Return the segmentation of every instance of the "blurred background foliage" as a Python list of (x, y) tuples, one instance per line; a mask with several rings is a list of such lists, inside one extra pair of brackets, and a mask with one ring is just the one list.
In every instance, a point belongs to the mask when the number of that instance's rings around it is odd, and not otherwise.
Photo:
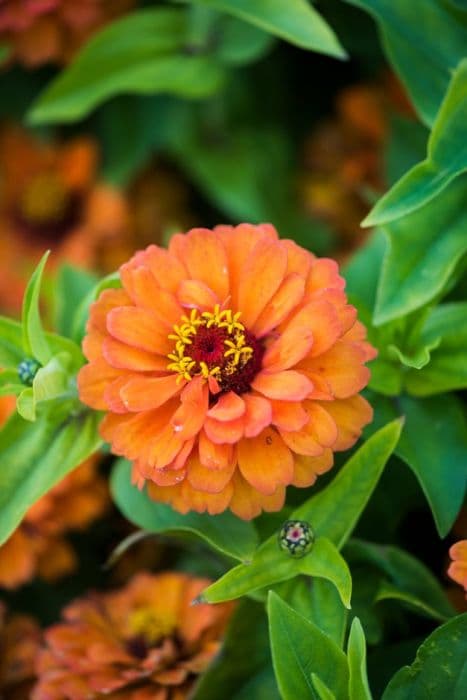
[[(67, 2), (51, 3), (47, 12), (15, 13), (15, 2), (0, 5), (0, 305), (3, 313), (18, 319), (26, 283), (46, 249), (52, 249), (42, 286), (42, 315), (46, 329), (64, 336), (40, 362), (50, 369), (28, 390), (11, 379), (27, 349), (19, 324), (1, 321), (2, 394), (16, 393), (19, 413), (0, 434), (1, 459), (10, 458), (2, 477), (0, 528), (3, 541), (12, 533), (30, 504), (98, 446), (96, 427), (85, 414), (64, 422), (63, 413), (48, 411), (58, 397), (63, 402), (63, 382), (76, 371), (85, 312), (98, 279), (111, 273), (135, 251), (151, 243), (165, 244), (175, 231), (221, 223), (271, 221), (279, 231), (319, 255), (335, 257), (344, 267), (348, 292), (379, 351), (367, 393), (376, 415), (367, 437), (396, 416), (406, 416), (402, 436), (343, 553), (352, 574), (354, 591), (348, 622), (358, 615), (346, 649), (351, 669), (359, 665), (366, 636), (370, 685), (377, 698), (423, 698), (424, 663), (411, 675), (398, 674), (384, 691), (397, 668), (411, 663), (420, 644), (442, 622), (467, 608), (461, 592), (449, 584), (445, 574), (449, 544), (467, 536), (465, 501), (467, 446), (465, 391), (467, 384), (466, 218), (467, 4), (459, 0), (204, 0), (188, 2), (103, 2), (80, 13)], [(14, 609), (27, 610), (48, 623), (56, 618), (63, 603), (90, 586), (101, 587), (128, 579), (136, 569), (177, 567), (218, 578), (236, 558), (202, 515), (189, 522), (161, 511), (146, 518), (115, 470), (111, 481), (115, 501), (128, 520), (154, 534), (131, 545), (108, 572), (101, 565), (133, 528), (107, 503), (107, 516), (87, 531), (69, 535), (80, 562), (77, 575), (63, 579), (56, 588), (39, 578), (4, 596)], [(201, 683), (196, 699), (209, 700), (219, 683), (229, 683), (235, 700), (278, 697), (272, 673), (264, 608), (257, 601), (245, 600), (234, 619), (227, 642), (231, 663), (223, 656)], [(344, 630), (348, 615), (328, 581), (315, 578), (312, 588), (300, 572), (292, 579), (272, 586), (289, 605), (272, 595), (268, 604), (274, 668), (283, 698), (298, 697), (282, 673), (280, 659), (290, 653), (277, 636), (277, 625), (287, 627), (292, 641), (322, 630), (333, 616)], [(266, 540), (307, 496), (292, 488), (285, 513), (261, 516), (253, 526), (235, 535), (243, 543)], [(316, 682), (308, 680), (308, 697), (345, 697), (323, 672)], [(435, 665), (441, 663), (456, 619), (444, 624), (431, 644)], [(17, 494), (13, 472), (37, 460), (28, 498)], [(73, 444), (77, 453), (58, 469), (60, 459), (47, 451), (59, 425), (64, 446)], [(22, 313), (25, 328), (37, 328), (39, 278)], [(336, 631), (328, 656), (338, 667), (344, 637)], [(444, 676), (435, 683), (434, 698), (453, 690)], [(255, 649), (238, 660), (239, 647), (250, 639), (254, 628)], [(48, 423), (33, 421), (35, 410), (46, 412)], [(335, 472), (320, 479), (318, 490), (332, 482)], [(107, 474), (112, 460), (106, 455), (100, 469)], [(369, 698), (363, 686), (350, 697)], [(460, 668), (453, 653), (451, 677)], [(72, 395), (63, 410), (76, 410)], [(318, 611), (330, 610), (327, 622)]]

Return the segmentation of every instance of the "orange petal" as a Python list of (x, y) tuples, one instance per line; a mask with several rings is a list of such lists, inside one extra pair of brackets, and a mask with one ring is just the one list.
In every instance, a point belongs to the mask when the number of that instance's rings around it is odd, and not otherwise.
[(318, 456), (322, 454), (325, 447), (330, 447), (334, 445), (337, 439), (338, 432), (337, 427), (333, 419), (327, 411), (321, 406), (314, 402), (306, 401), (303, 405), (304, 409), (309, 416), (309, 420), (301, 430), (292, 432), (281, 430), (280, 433), (285, 443), (295, 452), (299, 454), (311, 456)]
[(449, 550), (449, 556), (454, 560), (465, 560), (467, 564), (467, 540), (460, 540), (451, 546)]
[(208, 285), (198, 280), (183, 280), (180, 285), (177, 296), (179, 302), (183, 307), (190, 308), (195, 308), (201, 310), (211, 310), (220, 300), (219, 299)]
[(83, 366), (79, 371), (77, 379), (79, 397), (82, 402), (91, 407), (97, 410), (107, 410), (107, 405), (104, 398), (105, 391), (107, 384), (122, 375), (129, 376), (121, 371), (109, 366), (104, 360), (97, 360), (89, 364)]
[(244, 418), (244, 433), (246, 438), (255, 437), (261, 433), (263, 429), (270, 425), (272, 417), (272, 411), (270, 401), (262, 397), (249, 394), (245, 394), (243, 398), (246, 406), (246, 412)]
[(110, 337), (106, 337), (102, 345), (102, 353), (106, 361), (113, 367), (120, 369), (124, 369), (138, 371), (162, 371), (166, 372), (169, 359), (160, 355), (156, 355), (123, 343)]
[(109, 410), (115, 413), (128, 413), (128, 410), (122, 400), (120, 393), (121, 390), (128, 381), (128, 376), (123, 376), (113, 380), (112, 382), (108, 383), (105, 389), (104, 396), (105, 401)]
[(178, 383), (178, 375), (172, 374), (165, 377), (135, 377), (129, 380), (120, 392), (122, 400), (128, 411), (145, 411), (157, 408), (162, 405), (169, 399), (180, 392), (184, 384)]
[(260, 240), (251, 251), (251, 255), (246, 262), (239, 281), (238, 300), (238, 308), (242, 312), (241, 321), (247, 328), (251, 328), (281, 284), (285, 274), (287, 263), (287, 253), (283, 246), (277, 242), (266, 243)]
[(357, 395), (346, 399), (330, 401), (322, 404), (327, 412), (333, 417), (338, 429), (338, 437), (333, 447), (334, 451), (339, 451), (346, 450), (353, 446), (360, 436), (362, 431), (363, 427), (371, 422), (373, 418), (373, 410), (369, 403), (360, 395)]
[(292, 402), (271, 400), (272, 412), (272, 423), (277, 426), (277, 427), (287, 431), (298, 431), (307, 423), (309, 419), (308, 415), (300, 402)]
[(268, 512), (274, 512), (278, 511), (283, 507), (285, 499), (285, 488), (279, 485), (273, 495), (265, 495), (260, 493), (249, 485), (237, 469), (232, 480), (233, 488), (233, 494), (230, 503), (230, 508), (235, 515), (245, 520), (249, 520), (260, 514), (263, 509)]
[(166, 425), (157, 436), (146, 445), (142, 453), (142, 458), (148, 465), (152, 466), (156, 469), (161, 469), (170, 465), (173, 467), (177, 458), (184, 446), (184, 443), (173, 430), (172, 425)]
[(136, 253), (129, 263), (136, 266), (143, 265), (148, 267), (152, 273), (158, 285), (173, 294), (175, 294), (181, 281), (187, 277), (187, 271), (182, 261), (168, 251), (155, 245), (150, 245), (146, 250)]
[(287, 370), (279, 372), (271, 373), (264, 371), (259, 373), (251, 384), (252, 388), (267, 397), (272, 399), (285, 400), (294, 400), (299, 401), (305, 398), (312, 390), (312, 383), (302, 374), (293, 370)]
[(231, 421), (241, 417), (245, 412), (246, 408), (245, 403), (241, 397), (234, 392), (232, 390), (226, 394), (222, 395), (214, 406), (208, 411), (207, 415), (212, 418), (218, 421)]
[(343, 399), (351, 396), (357, 393), (367, 385), (370, 377), (370, 370), (363, 365), (365, 358), (365, 352), (355, 343), (347, 343), (340, 340), (328, 351), (316, 358), (307, 358), (301, 363), (301, 367), (324, 378), (336, 398)]
[(327, 447), (321, 456), (313, 457), (295, 454), (294, 459), (294, 477), (291, 485), (302, 488), (311, 486), (316, 481), (317, 476), (329, 470), (333, 464), (333, 451)]
[(239, 418), (231, 421), (218, 421), (208, 416), (205, 421), (204, 428), (207, 436), (213, 443), (220, 444), (234, 444), (242, 437), (244, 428), (243, 418)]
[(295, 315), (278, 337), (268, 348), (263, 358), (263, 367), (270, 372), (276, 372), (288, 369), (294, 366), (308, 354), (314, 343), (312, 327), (313, 323), (312, 317), (313, 311), (310, 312), (307, 306)]
[(372, 345), (366, 341), (367, 333), (365, 326), (360, 321), (356, 321), (349, 330), (348, 330), (343, 339), (346, 341), (357, 342), (362, 350), (365, 352), (365, 362), (373, 360), (378, 354), (377, 350)]
[(122, 289), (105, 289), (100, 295), (97, 301), (90, 305), (89, 314), (89, 318), (87, 326), (88, 330), (95, 328), (105, 335), (107, 334), (107, 316), (110, 311), (115, 308), (128, 305), (130, 301), (128, 294)]
[(100, 433), (104, 440), (112, 444), (112, 449), (115, 454), (123, 455), (130, 459), (136, 459), (141, 457), (146, 449), (149, 441), (163, 429), (170, 417), (174, 401), (156, 410), (134, 414), (106, 414), (100, 426)]
[(274, 494), (278, 485), (288, 485), (293, 477), (293, 456), (277, 432), (272, 428), (266, 428), (260, 435), (254, 438), (240, 440), (237, 450), (239, 467), (242, 474), (249, 484), (262, 493), (268, 495)]
[(84, 338), (82, 342), (82, 348), (84, 356), (91, 362), (102, 358), (103, 352), (102, 345), (107, 335), (94, 328), (93, 327)]
[(259, 240), (267, 241), (271, 236), (259, 227), (249, 224), (241, 224), (237, 227), (225, 226), (217, 226), (215, 230), (220, 237), (227, 251), (229, 273), (231, 304), (233, 309), (238, 309), (238, 293), (240, 282), (246, 262), (250, 256), (252, 250)]
[(168, 337), (167, 331), (159, 323), (155, 315), (148, 310), (136, 307), (128, 306), (112, 309), (107, 316), (107, 331), (115, 338), (126, 344), (149, 352), (153, 352), (162, 355), (166, 355), (173, 349), (173, 342)]
[(321, 292), (325, 288), (345, 289), (345, 280), (339, 276), (339, 270), (338, 265), (334, 260), (326, 258), (316, 258), (313, 262), (306, 284), (306, 293), (312, 295), (317, 292)]
[(312, 265), (316, 259), (314, 255), (295, 243), (294, 241), (286, 239), (287, 240), (283, 240), (283, 244), (287, 251), (287, 274), (295, 273), (306, 279)]
[(219, 493), (225, 489), (230, 480), (235, 469), (235, 464), (231, 463), (222, 469), (211, 469), (203, 465), (196, 456), (192, 456), (187, 466), (187, 478), (194, 489), (209, 493)]
[(286, 319), (289, 314), (300, 304), (304, 296), (305, 284), (304, 278), (294, 273), (287, 276), (283, 281), (279, 288), (253, 325), (252, 330), (256, 337), (261, 338), (275, 328)]
[(183, 261), (191, 278), (205, 283), (217, 296), (222, 301), (227, 299), (229, 291), (228, 269), (226, 252), (219, 235), (209, 229), (193, 229), (186, 234), (177, 234), (170, 239), (169, 251), (176, 254), (179, 259)]
[(174, 430), (181, 439), (187, 440), (195, 436), (202, 428), (208, 408), (209, 396), (208, 386), (202, 377), (195, 377), (183, 389), (180, 396), (181, 404), (171, 419), (171, 424)]
[(177, 470), (167, 469), (156, 469), (146, 466), (146, 472), (141, 471), (142, 476), (147, 479), (160, 486), (172, 486), (180, 483), (186, 478), (186, 470), (184, 469)]
[(198, 451), (199, 449), (199, 459), (203, 465), (211, 469), (223, 469), (233, 462), (233, 447), (229, 444), (218, 444), (214, 443), (209, 439), (204, 431), (202, 431), (199, 436)]
[[(188, 506), (188, 510), (194, 510), (201, 513), (206, 511), (211, 515), (219, 514), (227, 509), (232, 498), (233, 488), (231, 481), (229, 481), (223, 490), (218, 493), (208, 493), (204, 491), (200, 491), (193, 488), (186, 478), (181, 487), (181, 492), (184, 503)], [(174, 507), (178, 508), (178, 504), (174, 502)]]
[(183, 310), (179, 304), (174, 294), (167, 290), (160, 287), (148, 267), (142, 266), (136, 267), (130, 263), (121, 268), (120, 273), (123, 283), (135, 305), (152, 311), (157, 318), (158, 322), (168, 329), (178, 322), (183, 314)]
[(298, 314), (298, 318), (302, 316), (306, 317), (313, 335), (313, 344), (309, 354), (311, 358), (322, 354), (334, 345), (343, 333), (343, 329), (338, 314), (332, 304), (324, 299), (317, 299), (308, 304), (304, 310)]

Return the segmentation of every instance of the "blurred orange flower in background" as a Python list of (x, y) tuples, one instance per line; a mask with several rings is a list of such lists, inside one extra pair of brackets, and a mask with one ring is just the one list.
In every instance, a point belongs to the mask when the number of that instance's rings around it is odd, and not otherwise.
[(0, 5), (0, 42), (10, 47), (14, 59), (29, 67), (35, 67), (49, 62), (60, 63), (67, 62), (90, 36), (103, 26), (132, 7), (134, 0), (1, 0)]
[(219, 649), (221, 639), (232, 610), (232, 604), (191, 606), (192, 600), (208, 585), (209, 581), (190, 577), (181, 573), (164, 573), (157, 575), (141, 573), (125, 587), (115, 592), (91, 595), (86, 599), (77, 600), (64, 610), (64, 622), (51, 627), (45, 632), (46, 648), (39, 654), (37, 666), (39, 681), (31, 696), (33, 700), (83, 700), (96, 697), (108, 697), (124, 700), (180, 700), (187, 697), (197, 675), (205, 670)]
[(451, 579), (463, 587), (467, 597), (467, 538), (452, 545), (449, 551), (449, 554), (452, 560), (447, 572)]
[(5, 605), (0, 601), (0, 697), (10, 700), (29, 700), (31, 688), (35, 677), (35, 659), (40, 646), (41, 635), (38, 625), (29, 617), (22, 615), (8, 615)]
[(337, 257), (345, 257), (364, 242), (367, 232), (360, 227), (360, 223), (371, 208), (371, 195), (383, 193), (386, 185), (384, 177), (384, 149), (389, 131), (389, 121), (392, 111), (410, 116), (412, 112), (401, 86), (393, 74), (384, 74), (379, 83), (354, 85), (346, 88), (339, 93), (336, 100), (336, 115), (318, 124), (305, 144), (305, 170), (301, 179), (302, 198), (306, 208), (314, 215), (330, 224), (339, 238)]
[(287, 484), (306, 488), (333, 465), (333, 452), (351, 447), (373, 415), (370, 405), (357, 393), (367, 385), (370, 371), (363, 365), (376, 354), (343, 291), (345, 284), (334, 261), (317, 258), (290, 240), (279, 240), (273, 226), (243, 224), (237, 227), (219, 226), (214, 231), (199, 229), (173, 236), (167, 251), (153, 245), (135, 255), (120, 271), (123, 288), (104, 291), (92, 308), (83, 347), (89, 362), (79, 373), (78, 383), (81, 400), (97, 410), (108, 411), (100, 427), (103, 438), (111, 444), (114, 452), (134, 461), (134, 481), (140, 486), (147, 483), (153, 499), (171, 503), (177, 510), (219, 513), (228, 508), (244, 520), (257, 516), (262, 510), (277, 511), (283, 506)]
[(32, 580), (36, 575), (48, 580), (54, 580), (73, 571), (77, 564), (76, 556), (72, 547), (65, 537), (66, 532), (85, 529), (93, 521), (104, 513), (109, 501), (107, 483), (97, 474), (98, 459), (97, 455), (90, 458), (67, 476), (32, 506), (19, 526), (6, 542), (0, 546), (0, 587), (13, 588)]
[(188, 194), (178, 177), (157, 164), (143, 173), (131, 185), (126, 193), (100, 180), (98, 169), (99, 160), (97, 146), (93, 139), (81, 137), (62, 143), (41, 141), (17, 126), (6, 126), (0, 133), (0, 253), (2, 260), (2, 274), (0, 278), (0, 308), (11, 313), (19, 312), (26, 283), (38, 261), (48, 248), (52, 249), (47, 271), (53, 271), (60, 263), (69, 262), (79, 267), (106, 273), (114, 270), (132, 254), (137, 246), (161, 242), (166, 232), (182, 224), (192, 224), (188, 210)]

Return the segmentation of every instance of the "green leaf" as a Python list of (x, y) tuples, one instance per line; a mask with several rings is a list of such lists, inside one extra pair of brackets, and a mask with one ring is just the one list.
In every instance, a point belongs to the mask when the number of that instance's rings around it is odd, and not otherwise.
[(467, 250), (467, 238), (464, 233), (467, 226), (467, 212), (465, 206), (465, 200), (467, 192), (467, 175), (461, 175), (448, 185), (434, 200), (427, 203), (424, 207), (386, 225), (383, 229), (387, 233), (389, 244), (385, 257), (379, 284), (374, 319), (374, 323), (378, 326), (419, 308), (430, 301), (443, 291), (456, 267)]
[(373, 700), (368, 683), (366, 663), (366, 642), (364, 632), (359, 619), (354, 618), (351, 626), (347, 649), (347, 653), (349, 668), (349, 700)]
[(346, 54), (332, 30), (313, 7), (305, 0), (256, 0), (252, 2), (248, 0), (193, 0), (198, 3), (216, 10), (228, 13), (254, 25), (261, 29), (298, 46), (339, 58), (345, 58)]
[(311, 674), (312, 683), (313, 687), (316, 692), (318, 696), (319, 700), (335, 700), (335, 695), (330, 691), (328, 687), (324, 682), (320, 680), (319, 676), (317, 676), (315, 672)]
[(271, 537), (255, 552), (251, 563), (240, 565), (230, 570), (226, 574), (203, 591), (202, 600), (213, 603), (234, 599), (251, 592), (257, 591), (271, 585), (294, 577), (303, 574), (313, 577), (320, 577), (332, 582), (338, 591), (344, 605), (350, 608), (351, 584), (351, 578), (347, 565), (333, 544), (327, 539), (322, 537), (317, 539), (311, 552), (301, 559), (294, 559), (280, 549), (276, 537)]
[(463, 302), (438, 305), (428, 317), (421, 331), (421, 339), (427, 346), (436, 344), (435, 348), (431, 351), (429, 363), (420, 371), (407, 373), (404, 378), (404, 385), (408, 393), (417, 396), (427, 396), (440, 393), (467, 388), (467, 303)]
[(111, 489), (115, 502), (126, 518), (138, 526), (150, 532), (158, 533), (167, 532), (171, 533), (182, 532), (188, 532), (200, 537), (222, 553), (242, 561), (250, 559), (257, 543), (257, 537), (255, 529), (252, 523), (240, 520), (228, 511), (216, 516), (191, 512), (186, 515), (182, 515), (173, 510), (170, 506), (152, 501), (144, 491), (139, 491), (131, 482), (131, 464), (123, 459), (119, 459), (114, 467), (111, 478)]
[(356, 304), (359, 309), (363, 306), (365, 310), (371, 312), (375, 303), (378, 280), (381, 267), (386, 248), (386, 240), (382, 231), (376, 230), (370, 236), (365, 245), (358, 249), (349, 262), (343, 269), (343, 274), (346, 280), (346, 291), (352, 302)]
[(406, 666), (399, 670), (389, 683), (383, 695), (383, 700), (420, 700), (448, 698), (452, 700), (464, 700), (467, 686), (467, 614), (463, 614), (452, 619), (434, 631), (419, 648), (415, 660), (411, 666)]
[(394, 115), (391, 117), (389, 138), (385, 150), (385, 168), (386, 180), (390, 186), (394, 185), (406, 172), (422, 160), (426, 153), (426, 148), (429, 132), (423, 125), (416, 121), (399, 115)]
[(252, 25), (240, 20), (235, 17), (223, 17), (224, 21), (217, 30), (220, 34), (218, 46), (215, 50), (215, 56), (222, 62), (228, 65), (241, 66), (260, 59), (271, 49), (274, 43), (274, 38), (268, 33)]
[(353, 538), (346, 547), (346, 554), (350, 562), (363, 562), (370, 563), (379, 569), (385, 576), (386, 580), (382, 582), (376, 595), (376, 600), (391, 599), (398, 599), (411, 605), (423, 614), (439, 621), (444, 621), (453, 615), (454, 611), (439, 583), (427, 567), (411, 555), (397, 547), (377, 545)]
[(299, 700), (313, 699), (315, 696), (311, 674), (315, 673), (336, 697), (343, 698), (347, 696), (348, 673), (347, 662), (344, 654), (334, 642), (311, 622), (302, 617), (271, 591), (268, 601), (268, 610), (270, 625), (270, 637), (274, 668), (283, 700)]
[(279, 548), (276, 535), (271, 537), (263, 543), (255, 553), (250, 564), (238, 566), (227, 573), (203, 592), (203, 598), (209, 602), (218, 602), (238, 597), (246, 593), (292, 577), (302, 573), (312, 576), (320, 576), (332, 581), (338, 588), (344, 603), (348, 604), (348, 590), (343, 583), (348, 575), (342, 559), (336, 557), (336, 552), (330, 546), (331, 542), (338, 548), (342, 547), (355, 525), (377, 483), (386, 462), (397, 443), (401, 429), (401, 421), (394, 421), (373, 435), (351, 458), (328, 486), (293, 512), (289, 518), (309, 521), (317, 537), (312, 551), (301, 559), (293, 559)]
[(246, 599), (237, 608), (230, 622), (221, 651), (214, 661), (199, 679), (190, 700), (219, 700), (219, 688), (228, 688), (229, 700), (280, 700), (275, 682), (270, 655), (267, 619), (262, 605)]
[(467, 30), (445, 3), (431, 0), (355, 0), (346, 1), (369, 12), (379, 24), (388, 56), (406, 87), (422, 120), (429, 126), (433, 124), (440, 105), (448, 86), (452, 73), (465, 54), (465, 48), (467, 41)]
[(26, 422), (18, 415), (13, 415), (0, 433), (0, 457), (3, 467), (0, 471), (0, 544), (4, 543), (20, 522), (27, 511), (37, 500), (76, 466), (97, 450), (101, 443), (98, 433), (98, 425), (100, 418), (97, 413), (84, 413), (73, 417), (72, 412), (77, 407), (74, 402), (68, 401), (61, 404), (59, 408), (59, 415), (53, 411), (44, 412), (40, 419), (32, 423)]
[(380, 225), (404, 216), (421, 207), (434, 198), (456, 177), (467, 170), (467, 146), (464, 133), (467, 116), (467, 60), (463, 60), (453, 75), (448, 91), (441, 106), (428, 141), (428, 150), (426, 159), (416, 165), (399, 180), (377, 203), (361, 225), (368, 226)]
[(76, 309), (84, 298), (97, 283), (97, 278), (94, 274), (67, 264), (63, 264), (59, 270), (56, 283), (56, 289), (55, 322), (54, 326), (59, 334), (64, 336), (71, 337), (71, 327)]
[(24, 359), (25, 355), (23, 347), (23, 336), (22, 327), (20, 323), (9, 318), (0, 316), (0, 367), (14, 370), (17, 377), (17, 368), (20, 362)]
[(440, 537), (445, 536), (452, 526), (461, 508), (466, 490), (467, 476), (467, 422), (463, 406), (454, 396), (444, 395), (421, 400), (404, 396), (400, 397), (400, 407), (406, 418), (406, 425), (396, 452), (413, 470), (419, 481), (432, 510)]
[(331, 582), (322, 578), (314, 578), (311, 583), (311, 589), (310, 598), (311, 610), (308, 617), (320, 630), (326, 634), (341, 648), (343, 647), (346, 628), (347, 615), (347, 611), (340, 598), (336, 588)]
[(106, 99), (122, 93), (154, 94), (160, 92), (187, 98), (199, 98), (208, 96), (219, 89), (224, 79), (224, 72), (221, 66), (208, 55), (199, 53), (191, 56), (186, 50), (187, 28), (187, 15), (184, 10), (172, 8), (155, 8), (137, 11), (127, 15), (103, 29), (86, 44), (72, 63), (49, 85), (36, 102), (29, 114), (29, 121), (34, 124), (73, 121), (81, 118)]
[(22, 345), (25, 353), (30, 356), (38, 360), (41, 364), (45, 365), (51, 357), (51, 351), (45, 335), (40, 316), (39, 305), (40, 290), (43, 272), (49, 253), (48, 251), (42, 258), (30, 279), (25, 292), (22, 310), (22, 324), (23, 332)]
[(68, 353), (59, 353), (53, 357), (46, 365), (38, 370), (33, 380), (32, 388), (28, 388), (23, 391), (18, 398), (17, 405), (18, 413), (27, 420), (32, 421), (36, 420), (36, 405), (40, 402), (60, 398), (70, 398), (74, 392), (70, 387), (70, 371), (71, 358)]
[(400, 420), (396, 420), (382, 428), (368, 439), (349, 460), (327, 487), (315, 495), (293, 512), (292, 519), (309, 520), (317, 536), (326, 536), (340, 549), (346, 542), (365, 507), (377, 483), (387, 461), (398, 443), (402, 427)]

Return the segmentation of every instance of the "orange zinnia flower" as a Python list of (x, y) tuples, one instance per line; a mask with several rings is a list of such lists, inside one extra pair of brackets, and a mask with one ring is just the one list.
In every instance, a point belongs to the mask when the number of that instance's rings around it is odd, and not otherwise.
[(29, 700), (30, 692), (35, 676), (34, 665), (40, 642), (40, 631), (38, 625), (29, 617), (22, 615), (8, 616), (4, 605), (0, 600), (0, 697), (10, 700)]
[(452, 560), (447, 572), (451, 579), (462, 586), (463, 586), (467, 596), (467, 540), (461, 540), (450, 547), (449, 553)]
[(64, 536), (68, 531), (84, 529), (94, 520), (102, 514), (108, 503), (108, 494), (106, 481), (97, 474), (97, 455), (85, 462), (66, 477), (32, 506), (19, 526), (7, 541), (0, 548), (0, 586), (7, 588), (14, 588), (31, 580), (37, 575), (48, 580), (54, 580), (72, 571), (76, 565), (76, 557), (73, 549)]
[(37, 668), (39, 680), (31, 696), (33, 700), (85, 700), (89, 698), (106, 697), (125, 700), (181, 700), (187, 696), (197, 675), (204, 671), (218, 650), (223, 632), (232, 609), (231, 604), (191, 606), (191, 602), (209, 582), (179, 573), (168, 573), (153, 575), (143, 573), (134, 578), (126, 587), (116, 592), (96, 594), (74, 602), (64, 610), (64, 622), (53, 626), (45, 632), (46, 648), (39, 654)]
[(133, 0), (60, 0), (3, 0), (0, 4), (0, 41), (11, 47), (13, 57), (25, 65), (33, 67), (49, 62), (63, 63), (69, 60), (79, 48), (90, 36), (104, 25), (127, 10), (134, 4)]
[(237, 227), (221, 226), (214, 230), (198, 229), (172, 237), (168, 252), (154, 245), (136, 254), (121, 270), (122, 289), (105, 290), (91, 310), (84, 350), (89, 362), (78, 374), (80, 398), (91, 407), (108, 412), (101, 425), (101, 435), (112, 444), (114, 452), (134, 461), (134, 479), (137, 484), (149, 483), (149, 493), (154, 499), (170, 503), (181, 512), (192, 510), (220, 513), (228, 508), (245, 520), (254, 517), (263, 510), (276, 511), (283, 506), (287, 484), (306, 488), (333, 465), (333, 451), (350, 448), (372, 417), (371, 406), (357, 393), (369, 382), (369, 371), (363, 364), (376, 355), (374, 350), (365, 340), (365, 329), (356, 319), (356, 309), (348, 305), (335, 261), (319, 259), (289, 240), (279, 241), (273, 226), (243, 224)]

